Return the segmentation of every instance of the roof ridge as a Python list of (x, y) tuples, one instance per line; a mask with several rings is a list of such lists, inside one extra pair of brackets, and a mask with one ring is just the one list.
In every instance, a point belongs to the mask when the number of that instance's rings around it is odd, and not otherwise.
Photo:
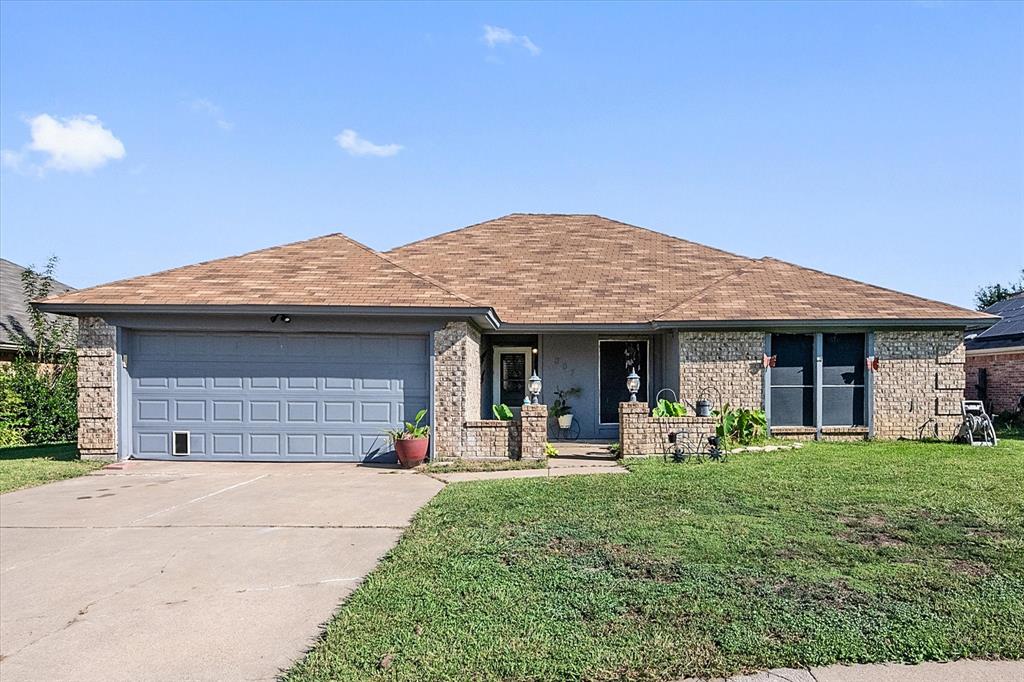
[(461, 227), (452, 229), (396, 246), (388, 250), (387, 253), (425, 242), (451, 234), (464, 231), (506, 218), (518, 215), (528, 215), (520, 213), (510, 213)]
[(376, 250), (340, 232), (335, 234), (376, 257), (401, 270), (436, 287), (458, 299), (477, 307), (489, 307), (451, 290), (439, 282), (428, 276), (414, 271), (403, 265), (395, 261), (383, 253)]
[(688, 303), (692, 302), (707, 292), (718, 286), (729, 278), (739, 275), (756, 265), (762, 265), (764, 258), (760, 259), (753, 259), (715, 280), (692, 295), (670, 306), (652, 317), (652, 321), (660, 319), (670, 312)]
[[(774, 257), (766, 256), (761, 259), (761, 261), (772, 261), (783, 265), (850, 282), (890, 293), (908, 297), (921, 301), (934, 304), (936, 303), (950, 307), (971, 312), (982, 312), (972, 310), (946, 302), (933, 299), (866, 282), (849, 277), (835, 274), (789, 262)], [(990, 317), (997, 317), (994, 314)]]
[[(238, 254), (216, 258), (170, 268), (140, 275), (130, 276), (80, 289), (64, 293), (87, 293), (94, 289), (123, 283), (137, 279), (162, 275), (197, 266), (217, 262), (230, 261), (254, 254), (263, 252), (276, 250), (337, 236), (345, 236), (339, 232), (335, 232), (283, 244), (253, 250)], [(47, 302), (64, 295), (63, 293), (56, 296), (51, 296), (39, 301), (34, 301), (31, 303)]]

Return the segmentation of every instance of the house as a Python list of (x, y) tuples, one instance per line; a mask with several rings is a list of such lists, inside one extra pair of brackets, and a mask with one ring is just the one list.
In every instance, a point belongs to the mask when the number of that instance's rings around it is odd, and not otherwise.
[[(579, 388), (571, 402), (582, 439), (629, 439), (647, 425), (647, 407), (664, 388), (692, 403), (699, 397), (767, 411), (773, 435), (826, 438), (953, 437), (964, 388), (964, 329), (994, 317), (767, 258), (752, 259), (595, 215), (513, 214), (379, 253), (339, 233), (77, 291), (40, 302), (42, 310), (80, 317), (80, 448), (84, 456), (113, 457), (274, 460), (360, 460), (387, 455), (381, 432), (425, 407), (431, 411), (433, 457), (536, 453), (556, 433), (544, 410), (556, 389)], [(488, 419), (496, 402), (517, 408), (514, 426)], [(523, 405), (533, 372), (543, 381), (538, 405)], [(641, 379), (632, 405), (625, 378), (634, 371)]]
[[(27, 268), (0, 257), (0, 362), (11, 362), (26, 346), (33, 347), (35, 343), (27, 310), (28, 303), (25, 299), (22, 278), (22, 274)], [(59, 294), (75, 289), (58, 281), (53, 281), (52, 293)]]
[(985, 312), (1000, 316), (1000, 320), (982, 331), (969, 333), (966, 338), (966, 394), (968, 398), (983, 401), (990, 412), (995, 413), (1007, 411), (1015, 412), (1024, 409), (1024, 292), (985, 308)]

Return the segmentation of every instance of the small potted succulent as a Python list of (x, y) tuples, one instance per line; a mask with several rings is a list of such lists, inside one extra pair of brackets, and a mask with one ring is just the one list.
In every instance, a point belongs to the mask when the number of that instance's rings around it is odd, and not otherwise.
[(406, 422), (401, 429), (385, 431), (387, 435), (394, 445), (400, 465), (405, 468), (412, 468), (421, 464), (426, 460), (428, 451), (430, 425), (420, 425), (428, 410), (422, 409), (416, 415), (414, 423)]
[(554, 391), (555, 399), (550, 410), (550, 415), (557, 419), (560, 429), (569, 429), (572, 425), (573, 416), (572, 412), (572, 408), (568, 403), (568, 398), (581, 394), (581, 389), (577, 387), (566, 389), (558, 389)]

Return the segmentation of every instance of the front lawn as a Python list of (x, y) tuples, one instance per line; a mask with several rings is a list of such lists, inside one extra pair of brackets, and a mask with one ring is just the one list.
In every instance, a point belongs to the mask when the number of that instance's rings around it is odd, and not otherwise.
[(685, 675), (720, 675), (742, 670), (848, 662), (941, 660), (968, 657), (1024, 657), (1024, 441), (1003, 441), (997, 449), (918, 443), (815, 444), (798, 451), (736, 455), (725, 464), (663, 464), (660, 459), (630, 463), (631, 474), (495, 481), (450, 485), (422, 510), (402, 540), (332, 619), (320, 644), (286, 676), (288, 680), (395, 679), (671, 679)]
[(82, 475), (103, 466), (102, 462), (85, 462), (78, 459), (77, 449), (73, 443), (0, 448), (0, 493)]

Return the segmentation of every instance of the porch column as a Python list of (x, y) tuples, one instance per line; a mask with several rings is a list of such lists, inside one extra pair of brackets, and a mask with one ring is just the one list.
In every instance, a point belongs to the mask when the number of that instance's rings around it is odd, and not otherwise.
[(544, 457), (545, 444), (547, 440), (547, 425), (548, 407), (543, 404), (524, 404), (521, 409), (520, 419), (521, 425), (520, 448), (521, 458), (527, 459)]
[(434, 411), (432, 424), (435, 456), (441, 459), (449, 459), (466, 455), (465, 422), (479, 419), (480, 407), (480, 333), (470, 322), (454, 321), (434, 333)]
[(644, 452), (646, 437), (645, 427), (647, 420), (649, 407), (647, 402), (619, 402), (619, 423), (621, 456), (649, 454)]

